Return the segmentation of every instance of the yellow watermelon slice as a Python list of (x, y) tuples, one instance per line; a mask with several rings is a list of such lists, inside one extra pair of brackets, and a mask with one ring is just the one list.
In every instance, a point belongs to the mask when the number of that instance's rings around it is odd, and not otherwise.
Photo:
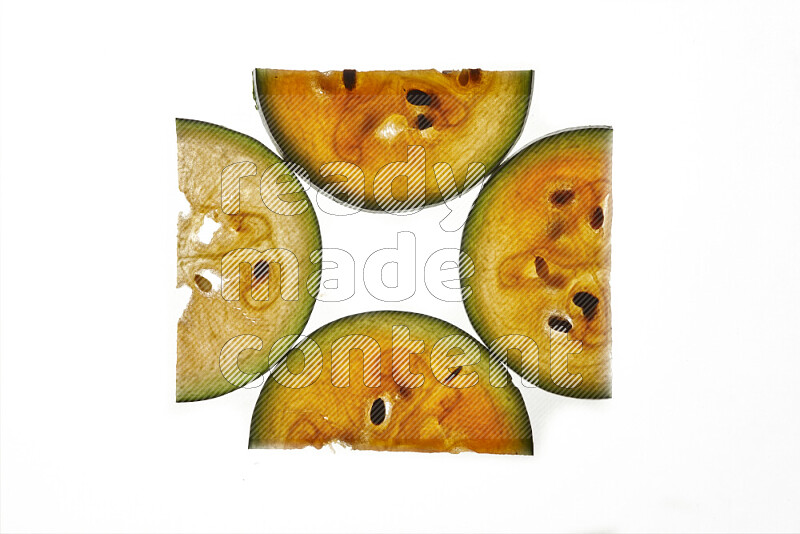
[[(315, 301), (304, 284), (308, 276), (320, 268), (309, 261), (309, 254), (321, 247), (319, 228), (312, 206), (296, 179), (290, 175), (279, 158), (256, 140), (223, 127), (199, 121), (178, 119), (176, 123), (177, 135), (179, 185), (190, 205), (189, 214), (179, 217), (177, 252), (177, 285), (190, 287), (192, 295), (178, 325), (176, 398), (180, 402), (206, 399), (219, 396), (243, 386), (267, 369), (267, 354), (275, 340), (303, 330)], [(223, 278), (223, 258), (240, 249), (247, 251), (239, 272), (239, 260), (230, 264), (241, 277), (238, 282)], [(291, 270), (290, 261), (276, 263), (266, 256), (260, 260), (259, 252), (274, 249), (289, 251), (297, 258), (297, 269)], [(266, 205), (260, 188), (261, 178), (271, 168), (283, 183), (265, 182), (272, 189)], [(199, 236), (207, 217), (220, 225), (207, 243)], [(238, 181), (239, 195), (222, 195), (222, 179)], [(227, 295), (222, 294), (224, 283), (234, 290)], [(292, 259), (284, 251), (281, 258)]]
[(521, 360), (519, 351), (511, 351), (509, 362), (511, 368), (548, 391), (572, 397), (602, 398), (611, 397), (610, 349), (611, 345), (610, 291), (611, 166), (612, 129), (605, 127), (588, 127), (559, 132), (538, 140), (518, 153), (491, 178), (476, 201), (466, 223), (461, 248), (474, 263), (474, 274), (461, 282), (473, 291), (465, 301), (466, 310), (476, 331), (487, 344), (505, 335), (525, 335), (538, 345), (538, 359)]
[(298, 448), (338, 443), (358, 449), (432, 452), (451, 452), (470, 451), (501, 454), (533, 454), (533, 445), (530, 424), (520, 392), (512, 384), (504, 367), (489, 358), (489, 352), (465, 332), (443, 321), (423, 315), (403, 312), (372, 312), (343, 318), (316, 330), (274, 368), (257, 401), (251, 423), (250, 448)]
[(487, 176), (511, 148), (520, 135), (529, 108), (533, 71), (485, 71), (478, 69), (440, 72), (435, 70), (401, 71), (304, 71), (256, 69), (254, 73), (254, 96), (266, 126), (285, 159), (302, 165), (314, 185), (350, 206), (376, 211), (414, 211), (450, 198), (480, 182), (484, 171)]

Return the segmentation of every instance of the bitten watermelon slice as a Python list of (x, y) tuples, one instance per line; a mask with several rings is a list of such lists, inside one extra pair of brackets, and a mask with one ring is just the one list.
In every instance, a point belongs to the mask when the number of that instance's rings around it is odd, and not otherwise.
[[(301, 186), (276, 155), (254, 139), (223, 127), (199, 121), (178, 119), (176, 123), (177, 133), (179, 185), (190, 205), (189, 213), (180, 217), (178, 225), (177, 262), (178, 287), (188, 286), (193, 294), (178, 324), (176, 397), (179, 402), (199, 400), (220, 396), (241, 387), (267, 369), (267, 354), (277, 338), (302, 332), (316, 299), (304, 287), (309, 275), (320, 267), (310, 262), (309, 255), (321, 247), (319, 227), (313, 209)], [(242, 261), (241, 280), (222, 279), (222, 258), (235, 250), (248, 250), (250, 263)], [(278, 263), (255, 259), (257, 251), (281, 249), (295, 255), (298, 264), (294, 277), (290, 275), (290, 262)], [(270, 190), (266, 206), (260, 190), (261, 178), (268, 169), (279, 169), (281, 198), (275, 201), (277, 189)], [(208, 240), (200, 239), (206, 217), (221, 225)], [(223, 196), (222, 179), (228, 179), (233, 188)], [(233, 288), (232, 294), (222, 296), (223, 281)], [(231, 263), (238, 274), (239, 261)], [(284, 291), (290, 285), (298, 291)], [(263, 350), (253, 350), (259, 343)], [(284, 252), (282, 257), (292, 259)]]
[(461, 283), (472, 288), (472, 295), (465, 299), (466, 310), (476, 331), (487, 344), (504, 335), (525, 335), (538, 345), (538, 359), (521, 360), (518, 352), (512, 351), (508, 360), (511, 368), (548, 391), (572, 397), (606, 398), (611, 396), (610, 347), (611, 343), (610, 295), (611, 156), (613, 131), (607, 127), (587, 127), (558, 132), (538, 140), (515, 155), (491, 178), (478, 197), (468, 218), (463, 235), (462, 249), (474, 263), (474, 274)]
[(315, 331), (274, 368), (257, 401), (251, 423), (250, 448), (289, 448), (316, 447), (335, 442), (357, 449), (433, 452), (458, 452), (468, 450), (484, 453), (509, 454), (533, 454), (533, 446), (530, 424), (520, 392), (513, 386), (504, 367), (488, 357), (488, 351), (466, 333), (443, 321), (423, 315), (400, 312), (373, 312), (342, 318)]
[[(377, 211), (413, 211), (449, 198), (475, 185), (497, 165), (519, 137), (529, 108), (533, 71), (483, 71), (479, 69), (440, 72), (435, 70), (403, 71), (303, 71), (256, 69), (254, 73), (254, 95), (266, 126), (285, 159), (303, 166), (314, 185), (350, 206)], [(433, 166), (438, 163), (450, 165), (439, 168), (434, 174)]]

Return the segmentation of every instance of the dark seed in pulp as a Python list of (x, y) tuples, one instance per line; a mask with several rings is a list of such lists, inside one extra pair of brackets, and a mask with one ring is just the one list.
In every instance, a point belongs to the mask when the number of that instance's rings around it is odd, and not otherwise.
[(347, 90), (354, 90), (356, 83), (356, 70), (348, 69), (343, 71), (342, 77), (344, 85)]
[(450, 373), (448, 375), (444, 380), (445, 383), (449, 382), (453, 379), (458, 376), (458, 375), (462, 370), (463, 366), (459, 366)]
[(553, 192), (550, 196), (550, 202), (555, 205), (560, 206), (565, 204), (571, 201), (574, 197), (574, 192), (570, 190), (561, 190)]
[(212, 289), (212, 285), (210, 281), (204, 277), (197, 273), (194, 278), (195, 282), (200, 290), (204, 292), (208, 292)]
[(573, 298), (573, 303), (581, 308), (584, 316), (588, 319), (592, 319), (595, 315), (597, 307), (599, 303), (599, 299), (590, 293), (586, 292), (577, 292)]
[(566, 230), (566, 225), (565, 221), (561, 220), (556, 220), (547, 225), (546, 232), (549, 239), (555, 240), (559, 238)]
[(539, 278), (544, 278), (548, 277), (549, 273), (549, 268), (546, 261), (542, 258), (536, 255), (534, 262), (536, 273)]
[(567, 320), (558, 316), (554, 315), (549, 318), (548, 323), (551, 329), (561, 332), (568, 333), (572, 328), (572, 324)]
[(254, 265), (253, 270), (253, 278), (257, 283), (268, 277), (269, 273), (269, 265), (267, 262), (260, 260)]
[(385, 420), (386, 412), (386, 408), (384, 402), (381, 398), (377, 398), (373, 403), (370, 409), (370, 421), (375, 425), (380, 425)]
[(416, 106), (430, 106), (432, 102), (432, 96), (420, 90), (412, 89), (407, 93), (406, 98), (409, 103)]
[(424, 130), (433, 126), (433, 121), (422, 114), (417, 115), (417, 128), (420, 130)]
[(590, 220), (590, 224), (593, 229), (598, 229), (602, 227), (604, 222), (604, 215), (603, 211), (601, 207), (597, 207), (592, 214)]

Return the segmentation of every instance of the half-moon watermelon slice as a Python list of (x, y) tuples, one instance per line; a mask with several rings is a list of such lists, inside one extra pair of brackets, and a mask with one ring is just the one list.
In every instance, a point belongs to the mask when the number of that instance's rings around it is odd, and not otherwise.
[[(321, 247), (319, 227), (314, 211), (300, 184), (278, 157), (255, 139), (223, 127), (199, 121), (178, 119), (176, 123), (179, 185), (190, 205), (189, 213), (179, 216), (177, 248), (177, 287), (186, 286), (193, 292), (178, 324), (176, 397), (178, 402), (201, 400), (219, 396), (243, 386), (267, 370), (269, 349), (278, 338), (302, 332), (316, 299), (305, 289), (305, 280), (320, 266), (309, 261), (309, 254)], [(282, 182), (266, 205), (260, 189), (261, 179), (272, 168)], [(223, 278), (223, 258), (238, 250), (245, 250), (250, 255), (230, 264), (236, 274), (242, 273), (238, 282)], [(291, 270), (291, 256), (285, 252), (260, 259), (259, 252), (275, 249), (292, 252), (297, 261), (297, 269)], [(219, 226), (208, 239), (203, 233), (208, 218)], [(234, 288), (233, 295), (222, 295), (223, 282)], [(222, 179), (233, 185), (223, 196)], [(270, 261), (283, 258), (283, 264)]]
[(424, 315), (401, 312), (374, 312), (347, 317), (326, 325), (308, 336), (274, 368), (258, 399), (252, 418), (249, 448), (298, 448), (338, 443), (358, 449), (431, 452), (451, 452), (470, 451), (501, 454), (533, 454), (531, 427), (523, 400), (504, 367), (490, 358), (488, 351), (473, 338), (449, 323)]
[[(401, 71), (304, 71), (256, 69), (254, 73), (254, 95), (266, 126), (285, 159), (303, 167), (314, 185), (347, 205), (374, 211), (413, 211), (455, 196), (478, 183), (495, 168), (519, 137), (529, 108), (533, 71), (485, 71), (478, 69), (439, 72), (435, 70)], [(449, 168), (440, 166), (434, 174), (433, 166), (438, 163), (447, 164)]]
[(521, 360), (519, 351), (510, 351), (509, 364), (511, 368), (550, 392), (573, 397), (606, 398), (611, 396), (610, 349), (611, 345), (610, 291), (611, 168), (612, 130), (607, 127), (588, 127), (568, 130), (546, 136), (520, 151), (491, 178), (478, 197), (467, 220), (462, 241), (462, 249), (474, 264), (474, 274), (461, 282), (471, 288), (472, 293), (464, 302), (472, 324), (486, 344), (505, 335), (526, 335), (538, 345), (538, 359)]

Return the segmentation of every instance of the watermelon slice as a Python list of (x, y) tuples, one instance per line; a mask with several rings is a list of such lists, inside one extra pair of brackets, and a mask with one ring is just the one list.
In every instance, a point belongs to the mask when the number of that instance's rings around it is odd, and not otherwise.
[(606, 127), (586, 127), (559, 132), (538, 140), (518, 153), (491, 178), (477, 199), (467, 220), (462, 241), (462, 249), (474, 264), (474, 274), (461, 282), (472, 289), (472, 295), (465, 299), (466, 310), (476, 331), (487, 344), (505, 335), (525, 335), (538, 345), (539, 359), (521, 360), (519, 351), (511, 351), (509, 362), (511, 368), (548, 391), (572, 397), (602, 398), (611, 397), (610, 348), (611, 344), (610, 295), (611, 156), (612, 130)]
[(303, 166), (312, 183), (331, 196), (350, 206), (375, 211), (414, 211), (453, 197), (475, 185), (499, 163), (519, 137), (529, 108), (533, 76), (532, 71), (497, 72), (474, 69), (441, 72), (434, 70), (404, 71), (303, 71), (256, 69), (254, 73), (254, 96), (266, 126), (285, 159)]
[[(319, 263), (311, 264), (309, 254), (321, 247), (319, 227), (312, 206), (298, 183), (278, 157), (256, 140), (223, 127), (199, 121), (180, 119), (176, 120), (179, 185), (190, 205), (189, 213), (178, 218), (177, 287), (186, 286), (193, 292), (178, 324), (176, 399), (180, 402), (199, 400), (220, 396), (246, 384), (267, 369), (268, 351), (276, 339), (302, 331), (316, 299), (304, 287), (308, 276), (319, 269)], [(250, 252), (250, 263), (243, 262), (239, 282), (225, 279), (232, 294), (223, 295), (223, 257), (241, 248)], [(273, 249), (289, 250), (297, 259), (297, 268), (292, 281), (290, 262), (276, 263), (257, 259), (258, 252)], [(260, 189), (260, 177), (273, 169), (283, 182), (266, 203)], [(207, 217), (219, 225), (208, 241), (201, 238)], [(222, 179), (232, 179), (239, 194), (222, 194)], [(238, 275), (239, 262), (230, 264)]]
[(336, 443), (344, 444), (356, 449), (433, 452), (451, 452), (470, 451), (501, 454), (533, 454), (533, 446), (530, 424), (520, 392), (512, 384), (504, 367), (489, 358), (489, 352), (465, 332), (443, 321), (423, 315), (401, 312), (373, 312), (342, 318), (315, 331), (276, 366), (262, 390), (253, 413), (250, 434), (250, 448), (298, 448)]

